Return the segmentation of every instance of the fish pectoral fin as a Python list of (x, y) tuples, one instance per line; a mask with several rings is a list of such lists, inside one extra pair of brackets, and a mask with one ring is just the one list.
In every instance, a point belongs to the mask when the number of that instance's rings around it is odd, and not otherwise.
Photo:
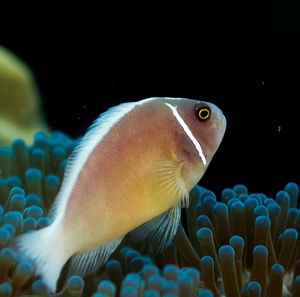
[(105, 263), (121, 242), (123, 238), (123, 235), (122, 237), (90, 250), (77, 254), (72, 257), (68, 273), (69, 276), (74, 274), (78, 275), (83, 276), (91, 274), (95, 272)]
[(160, 252), (170, 245), (172, 240), (176, 233), (180, 221), (181, 213), (181, 208), (177, 206), (172, 208), (158, 216), (140, 226), (132, 231), (131, 230), (130, 237), (135, 241), (141, 241), (149, 238), (155, 249), (155, 251)]
[(155, 172), (156, 180), (158, 187), (159, 196), (163, 199), (173, 200), (171, 204), (176, 205), (180, 204), (181, 207), (188, 207), (189, 201), (189, 194), (186, 188), (182, 177), (182, 173), (184, 165), (184, 162), (180, 161), (174, 161), (168, 160), (166, 161), (159, 161), (156, 168)]
[(154, 171), (152, 172), (153, 186), (153, 194), (155, 198), (165, 201), (168, 200), (168, 204), (173, 206), (166, 211), (130, 232), (130, 236), (133, 241), (141, 241), (147, 239), (152, 243), (156, 252), (160, 252), (170, 245), (173, 238), (177, 231), (181, 216), (181, 207), (188, 207), (188, 202), (189, 194), (185, 187), (182, 177), (182, 173), (184, 162), (173, 160), (156, 161), (153, 167)]

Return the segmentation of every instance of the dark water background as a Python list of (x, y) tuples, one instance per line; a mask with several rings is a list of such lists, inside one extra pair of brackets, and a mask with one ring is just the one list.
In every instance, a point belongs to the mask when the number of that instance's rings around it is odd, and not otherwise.
[(263, 192), (271, 197), (289, 181), (300, 183), (299, 140), (300, 17), (300, 5), (298, 1), (286, 0), (277, 0), (268, 2), (258, 1), (218, 4), (214, 1), (200, 1), (168, 4), (139, 1), (143, 4), (121, 4), (114, 2), (109, 6), (99, 1), (96, 6), (84, 2), (65, 4), (50, 1), (30, 2), (1, 1), (0, 42), (21, 57), (34, 71), (44, 100), (43, 105), (47, 119), (53, 129), (61, 130), (75, 137), (82, 135), (94, 119), (109, 107), (123, 102), (134, 101), (153, 96), (168, 96), (192, 98), (203, 98), (216, 104), (223, 110), (228, 122), (226, 135), (220, 148), (200, 184), (219, 193), (225, 187), (231, 187), (237, 183), (242, 183), (248, 186), (251, 192)]

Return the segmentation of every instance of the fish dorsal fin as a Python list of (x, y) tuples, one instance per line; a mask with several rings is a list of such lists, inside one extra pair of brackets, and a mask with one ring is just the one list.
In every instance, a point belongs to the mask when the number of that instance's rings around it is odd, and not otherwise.
[(68, 275), (78, 275), (83, 276), (91, 274), (95, 272), (105, 263), (121, 242), (123, 238), (123, 236), (115, 240), (107, 243), (99, 247), (74, 255), (71, 260), (70, 266), (68, 271)]
[(184, 163), (181, 161), (164, 160), (166, 161), (161, 161), (157, 162), (157, 167), (155, 171), (156, 176), (160, 194), (162, 199), (168, 198), (170, 197), (179, 203), (181, 207), (188, 207), (189, 201), (189, 194), (184, 184), (182, 177), (182, 172)]
[(132, 231), (130, 235), (134, 241), (141, 241), (147, 238), (151, 241), (156, 251), (160, 252), (170, 245), (172, 240), (176, 233), (180, 221), (181, 213), (181, 208), (177, 206), (172, 208), (151, 220), (143, 224), (137, 228)]
[(78, 176), (87, 159), (97, 145), (117, 122), (137, 106), (139, 102), (131, 102), (127, 103), (124, 103), (114, 107), (110, 108), (99, 116), (89, 128), (87, 132), (76, 147), (69, 158), (67, 163), (61, 188), (52, 207), (48, 216), (50, 216), (53, 221), (58, 216), (63, 215), (69, 198)]
[(48, 215), (52, 221), (58, 217), (63, 216), (70, 196), (79, 174), (87, 159), (99, 142), (101, 142), (105, 135), (109, 133), (110, 129), (127, 114), (131, 112), (136, 107), (154, 100), (166, 99), (171, 100), (188, 100), (184, 98), (166, 98), (152, 97), (154, 98), (149, 98), (136, 102), (123, 103), (119, 105), (110, 108), (99, 116), (89, 128), (87, 132), (74, 150), (69, 158), (67, 163), (61, 188), (52, 206)]

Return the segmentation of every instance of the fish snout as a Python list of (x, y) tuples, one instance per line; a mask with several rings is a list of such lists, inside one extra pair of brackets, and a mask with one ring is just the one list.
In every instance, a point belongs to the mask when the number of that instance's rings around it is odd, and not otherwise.
[(220, 120), (218, 122), (218, 126), (217, 124), (218, 132), (221, 134), (219, 135), (223, 135), (225, 133), (227, 122), (225, 117), (222, 112), (219, 117)]

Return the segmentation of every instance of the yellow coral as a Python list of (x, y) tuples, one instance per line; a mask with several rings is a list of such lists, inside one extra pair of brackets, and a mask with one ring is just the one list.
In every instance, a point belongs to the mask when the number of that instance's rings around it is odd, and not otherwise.
[(27, 142), (31, 142), (35, 132), (40, 131), (49, 132), (49, 129), (43, 118), (40, 103), (40, 95), (38, 90), (32, 73), (28, 66), (10, 51), (2, 46), (0, 46), (0, 145), (10, 144), (12, 140), (18, 137), (22, 137)]

